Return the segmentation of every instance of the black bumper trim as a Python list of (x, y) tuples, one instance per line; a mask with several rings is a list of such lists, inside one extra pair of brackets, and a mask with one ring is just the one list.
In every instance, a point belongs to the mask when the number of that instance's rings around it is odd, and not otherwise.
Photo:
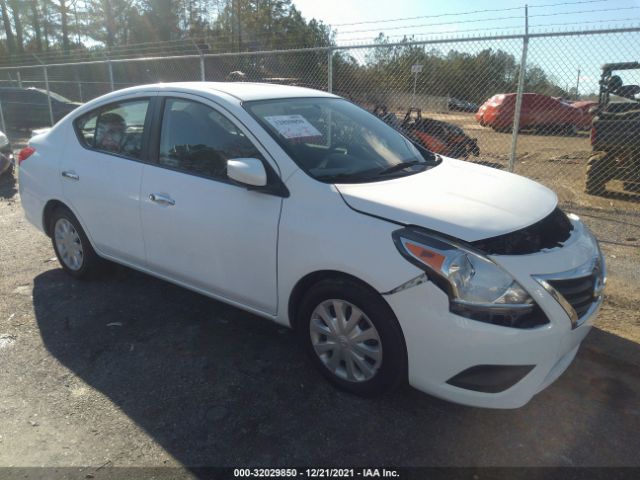
[(469, 390), (487, 393), (499, 393), (506, 390), (514, 385), (524, 378), (536, 365), (478, 365), (469, 368), (457, 374), (446, 382), (450, 385)]

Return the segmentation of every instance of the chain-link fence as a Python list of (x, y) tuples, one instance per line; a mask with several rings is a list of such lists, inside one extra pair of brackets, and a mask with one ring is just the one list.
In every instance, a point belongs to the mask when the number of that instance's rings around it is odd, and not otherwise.
[(36, 64), (0, 68), (0, 124), (5, 131), (27, 130), (52, 124), (78, 105), (108, 92), (138, 84), (183, 81), (256, 81), (297, 85), (335, 92), (363, 106), (435, 152), (523, 174), (554, 188), (563, 204), (592, 207), (610, 206), (609, 199), (621, 200), (634, 211), (640, 198), (640, 156), (636, 155), (640, 120), (640, 108), (636, 99), (640, 86), (640, 37), (638, 28), (511, 35), (270, 51), (208, 54), (194, 43), (188, 55), (177, 55), (169, 49), (167, 56), (104, 59), (70, 63)]

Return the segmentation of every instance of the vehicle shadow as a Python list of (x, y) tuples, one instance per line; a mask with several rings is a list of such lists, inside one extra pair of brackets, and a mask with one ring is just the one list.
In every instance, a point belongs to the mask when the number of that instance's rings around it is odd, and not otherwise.
[(14, 172), (4, 172), (0, 177), (0, 198), (10, 199), (16, 195), (17, 191), (17, 180)]
[[(507, 411), (482, 410), (450, 404), (406, 387), (378, 399), (365, 399), (341, 393), (327, 384), (304, 357), (293, 332), (242, 311), (129, 269), (118, 267), (106, 278), (89, 282), (74, 281), (60, 269), (46, 271), (34, 278), (33, 299), (36, 319), (46, 350), (77, 377), (105, 396), (178, 461), (200, 476), (197, 466), (260, 466), (319, 465), (323, 466), (386, 465), (475, 466), (479, 465), (566, 464), (565, 457), (578, 464), (633, 461), (638, 440), (637, 417), (631, 417), (640, 400), (637, 385), (632, 388), (615, 376), (620, 367), (597, 366), (596, 378), (607, 378), (594, 386), (593, 354), (581, 354), (566, 375), (522, 409)], [(611, 335), (611, 351), (629, 350), (637, 356), (639, 346)], [(601, 442), (600, 438), (615, 438), (615, 452)], [(622, 407), (631, 412), (628, 418), (617, 418)]]

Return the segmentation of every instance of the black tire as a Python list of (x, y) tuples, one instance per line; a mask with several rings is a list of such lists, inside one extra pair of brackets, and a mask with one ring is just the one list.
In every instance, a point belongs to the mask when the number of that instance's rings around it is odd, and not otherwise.
[(614, 160), (604, 152), (597, 152), (592, 155), (589, 160), (587, 165), (586, 180), (586, 186), (585, 190), (588, 194), (600, 196), (606, 194), (606, 183), (610, 180), (614, 178), (616, 166)]
[(633, 182), (629, 181), (623, 183), (623, 187), (624, 191), (632, 193), (640, 193), (640, 180)]
[(572, 124), (566, 124), (564, 128), (564, 135), (567, 136), (573, 137), (577, 136), (579, 132), (578, 127)]
[[(75, 215), (67, 207), (57, 207), (51, 215), (49, 222), (49, 231), (51, 235), (52, 243), (55, 252), (59, 262), (63, 269), (70, 275), (79, 279), (84, 279), (93, 278), (102, 271), (105, 261), (97, 255)], [(63, 219), (69, 222), (77, 234), (82, 253), (80, 266), (77, 268), (72, 268), (63, 257), (58, 247), (56, 240), (56, 225)]]
[[(302, 299), (298, 312), (296, 325), (298, 334), (311, 360), (325, 377), (334, 385), (343, 390), (364, 397), (376, 396), (389, 391), (407, 380), (407, 358), (403, 334), (393, 311), (378, 293), (370, 288), (354, 280), (346, 279), (325, 279), (312, 287)], [(349, 381), (334, 374), (323, 362), (315, 351), (311, 338), (311, 324), (313, 311), (323, 302), (331, 299), (337, 299), (349, 302), (363, 312), (376, 329), (380, 339), (382, 354), (382, 361), (372, 378), (359, 381)]]

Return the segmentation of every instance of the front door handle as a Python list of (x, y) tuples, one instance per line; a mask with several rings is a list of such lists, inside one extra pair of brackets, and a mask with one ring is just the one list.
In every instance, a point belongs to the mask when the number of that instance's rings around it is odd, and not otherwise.
[(149, 199), (154, 202), (160, 204), (172, 206), (175, 205), (175, 200), (174, 200), (170, 197), (166, 195), (154, 193), (149, 194)]
[(79, 175), (78, 175), (73, 171), (64, 171), (61, 173), (63, 177), (73, 180), (78, 181), (79, 179)]

